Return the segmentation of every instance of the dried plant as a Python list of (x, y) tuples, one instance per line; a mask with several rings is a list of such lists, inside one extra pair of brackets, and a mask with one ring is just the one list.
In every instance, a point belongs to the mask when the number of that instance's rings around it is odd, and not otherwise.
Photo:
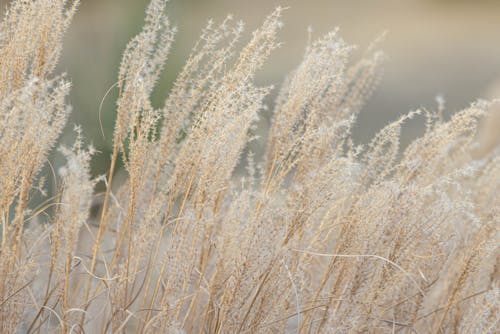
[[(151, 95), (168, 55), (175, 32), (164, 15), (166, 0), (151, 0), (143, 30), (127, 45), (119, 71), (117, 112), (111, 168), (107, 176), (92, 180), (89, 167), (94, 148), (85, 148), (80, 128), (74, 146), (60, 148), (68, 163), (59, 170), (60, 188), (56, 196), (35, 208), (31, 200), (45, 179), (40, 172), (66, 121), (70, 108), (66, 101), (70, 86), (64, 76), (52, 74), (61, 51), (61, 40), (78, 6), (78, 0), (13, 0), (0, 27), (0, 215), (2, 231), (0, 257), (0, 333), (122, 333), (269, 333), (286, 332), (355, 333), (495, 333), (499, 322), (498, 250), (500, 206), (500, 158), (498, 146), (475, 142), (479, 120), (500, 110), (497, 102), (479, 101), (445, 121), (441, 110), (416, 110), (385, 126), (366, 147), (354, 144), (350, 135), (358, 113), (378, 82), (385, 55), (374, 46), (360, 54), (334, 31), (308, 45), (302, 62), (284, 81), (275, 104), (266, 155), (261, 158), (244, 153), (267, 96), (273, 88), (255, 86), (254, 77), (272, 51), (279, 47), (282, 9), (276, 9), (253, 34), (248, 42), (237, 52), (244, 26), (229, 16), (219, 24), (209, 21), (161, 109), (151, 104)], [(426, 117), (426, 133), (401, 151), (399, 141), (402, 125), (415, 117)], [(111, 188), (118, 160), (123, 160), (128, 177), (125, 183)], [(243, 158), (247, 171), (243, 177), (236, 177), (234, 171)], [(92, 193), (96, 182), (104, 182), (107, 190), (101, 195)], [(89, 214), (97, 198), (102, 198), (100, 214)]]

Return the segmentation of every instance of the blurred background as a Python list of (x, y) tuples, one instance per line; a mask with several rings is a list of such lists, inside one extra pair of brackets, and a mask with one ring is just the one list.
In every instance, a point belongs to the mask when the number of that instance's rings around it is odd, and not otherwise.
[[(283, 19), (285, 25), (280, 35), (284, 45), (273, 54), (257, 79), (259, 84), (274, 84), (279, 86), (285, 75), (300, 62), (306, 42), (308, 26), (312, 26), (316, 38), (338, 26), (346, 42), (364, 47), (385, 31), (389, 32), (381, 46), (389, 56), (381, 84), (360, 115), (354, 135), (358, 143), (365, 143), (382, 127), (402, 114), (419, 107), (436, 108), (435, 96), (441, 95), (446, 99), (447, 115), (467, 106), (477, 98), (491, 97), (492, 88), (500, 78), (500, 0), (290, 0), (171, 0), (168, 8), (170, 20), (178, 27), (178, 33), (161, 82), (154, 95), (154, 105), (160, 106), (189, 52), (209, 18), (221, 21), (229, 12), (245, 22), (247, 34), (254, 30), (277, 5), (288, 7)], [(116, 80), (121, 54), (130, 38), (141, 30), (147, 0), (82, 0), (81, 7), (66, 37), (60, 71), (66, 71), (73, 84), (70, 100), (74, 110), (66, 131), (61, 140), (71, 142), (73, 124), (81, 124), (85, 135), (101, 153), (94, 158), (92, 172), (96, 175), (105, 173), (110, 155), (115, 114), (114, 109), (117, 92), (114, 88), (103, 102), (106, 93)], [(421, 132), (420, 121), (414, 121), (404, 130), (403, 145)], [(264, 114), (260, 126), (264, 136), (270, 118), (270, 114)], [(99, 107), (102, 101), (101, 120), (105, 135), (101, 134), (99, 122)], [(2, 13), (9, 0), (0, 0)], [(255, 149), (264, 148), (265, 137)], [(274, 101), (274, 95), (269, 97), (269, 105)]]

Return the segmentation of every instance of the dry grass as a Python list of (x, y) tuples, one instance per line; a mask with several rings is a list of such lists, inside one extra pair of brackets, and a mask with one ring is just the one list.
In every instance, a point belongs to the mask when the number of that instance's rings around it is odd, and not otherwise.
[[(495, 333), (499, 322), (498, 252), (500, 205), (500, 150), (485, 138), (476, 143), (477, 122), (486, 114), (494, 113), (493, 102), (479, 102), (443, 121), (442, 110), (417, 110), (384, 127), (366, 147), (353, 144), (350, 133), (360, 110), (377, 83), (384, 56), (375, 45), (358, 55), (335, 30), (307, 46), (303, 61), (284, 82), (277, 99), (265, 157), (257, 160), (250, 152), (245, 158), (248, 173), (240, 180), (233, 173), (241, 158), (271, 87), (256, 87), (253, 78), (271, 52), (280, 46), (277, 37), (282, 9), (276, 9), (237, 52), (244, 26), (229, 17), (220, 24), (209, 22), (161, 109), (155, 109), (149, 100), (167, 57), (175, 32), (164, 15), (166, 0), (151, 0), (143, 30), (127, 45), (119, 71), (117, 113), (111, 169), (107, 176), (93, 180), (88, 169), (94, 150), (84, 146), (80, 128), (74, 146), (60, 148), (68, 162), (60, 171), (60, 192), (38, 208), (31, 205), (32, 197), (43, 189), (44, 176), (39, 173), (64, 126), (70, 109), (66, 101), (70, 86), (63, 77), (52, 74), (61, 50), (61, 39), (76, 10), (79, 0), (14, 0), (0, 27), (0, 221), (2, 231), (0, 257), (0, 333), (121, 333), (275, 333), (279, 332), (370, 333)], [(402, 124), (421, 114), (426, 120), (426, 132), (402, 152), (398, 146)], [(115, 191), (111, 186), (117, 160), (123, 159), (129, 179)], [(102, 208), (96, 217), (90, 215), (94, 199), (102, 197)], [(106, 182), (105, 194), (92, 194), (96, 182)]]

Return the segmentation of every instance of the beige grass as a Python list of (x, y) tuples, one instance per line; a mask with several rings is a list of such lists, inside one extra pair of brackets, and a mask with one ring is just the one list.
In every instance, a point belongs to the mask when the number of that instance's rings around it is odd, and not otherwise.
[[(153, 107), (149, 99), (168, 56), (175, 30), (164, 15), (166, 0), (152, 0), (147, 10), (144, 29), (127, 45), (119, 71), (117, 113), (111, 168), (107, 176), (92, 180), (88, 167), (95, 149), (86, 147), (79, 128), (74, 146), (60, 148), (68, 163), (59, 170), (60, 191), (40, 207), (32, 207), (31, 198), (42, 189), (44, 177), (40, 172), (70, 113), (67, 96), (71, 86), (63, 76), (53, 74), (61, 49), (62, 37), (76, 11), (78, 0), (13, 0), (0, 27), (0, 220), (2, 231), (0, 257), (0, 333), (350, 333), (496, 333), (499, 321), (498, 253), (500, 202), (500, 158), (498, 146), (476, 142), (478, 121), (495, 109), (495, 102), (479, 101), (443, 121), (440, 110), (416, 110), (385, 126), (366, 147), (354, 144), (350, 134), (357, 115), (378, 81), (384, 54), (374, 46), (359, 53), (334, 31), (308, 44), (302, 61), (280, 87), (264, 159), (242, 155), (272, 87), (257, 87), (253, 78), (271, 52), (279, 46), (282, 9), (276, 9), (251, 36), (247, 45), (239, 46), (244, 26), (230, 17), (220, 23), (208, 23), (160, 110)], [(402, 125), (415, 117), (426, 117), (426, 132), (401, 153), (398, 142)], [(114, 192), (111, 186), (117, 160), (123, 160), (129, 179)], [(94, 199), (102, 198), (102, 209), (95, 219), (89, 216)], [(248, 172), (239, 180), (234, 175), (234, 169), (243, 158)], [(92, 194), (97, 181), (106, 183), (105, 194)]]

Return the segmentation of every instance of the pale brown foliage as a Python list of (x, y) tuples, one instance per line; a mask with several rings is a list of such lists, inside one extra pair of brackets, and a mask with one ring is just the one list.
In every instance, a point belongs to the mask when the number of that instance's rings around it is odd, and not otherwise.
[[(220, 24), (209, 21), (161, 109), (151, 104), (151, 95), (166, 60), (175, 32), (164, 15), (166, 0), (152, 0), (147, 10), (144, 29), (127, 45), (119, 71), (117, 112), (111, 168), (107, 176), (93, 181), (88, 170), (94, 150), (83, 146), (80, 128), (72, 148), (60, 148), (68, 163), (59, 170), (61, 185), (58, 195), (39, 208), (31, 208), (30, 200), (39, 186), (35, 181), (68, 116), (68, 82), (52, 74), (61, 50), (62, 37), (76, 9), (78, 1), (14, 0), (0, 28), (0, 222), (2, 229), (0, 261), (0, 333), (38, 332), (137, 333), (241, 333), (314, 332), (495, 333), (499, 320), (498, 258), (500, 185), (499, 148), (490, 146), (477, 157), (476, 135), (479, 120), (493, 111), (499, 102), (479, 102), (443, 121), (442, 110), (411, 112), (383, 128), (366, 147), (353, 144), (351, 130), (362, 107), (378, 82), (384, 54), (372, 47), (360, 55), (334, 31), (307, 46), (303, 61), (284, 81), (275, 104), (266, 155), (261, 159), (250, 153), (245, 158), (247, 173), (239, 180), (233, 175), (272, 87), (257, 87), (253, 78), (271, 52), (279, 46), (282, 9), (275, 9), (237, 53), (244, 26), (229, 16)], [(399, 141), (402, 125), (418, 115), (426, 118), (426, 133), (400, 152)], [(128, 177), (124, 183), (111, 188), (117, 160), (123, 160)], [(97, 181), (105, 181), (106, 193), (94, 196), (93, 189)], [(92, 202), (102, 198), (101, 212), (91, 217)]]

